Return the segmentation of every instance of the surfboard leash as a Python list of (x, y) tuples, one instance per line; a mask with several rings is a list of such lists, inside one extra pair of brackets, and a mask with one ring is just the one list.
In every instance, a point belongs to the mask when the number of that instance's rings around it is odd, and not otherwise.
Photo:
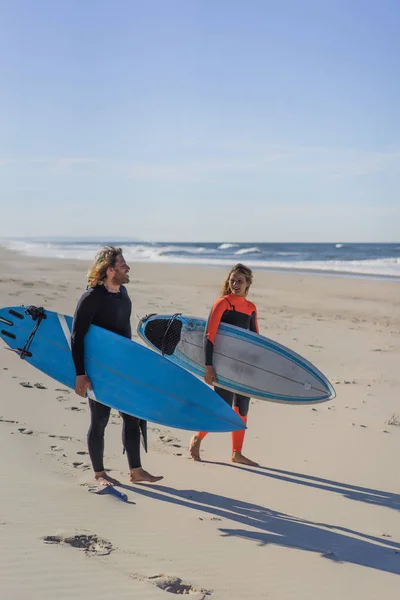
[(23, 348), (22, 349), (18, 349), (18, 353), (21, 359), (25, 359), (27, 357), (31, 357), (30, 347), (32, 343), (38, 329), (43, 319), (47, 319), (47, 315), (46, 315), (43, 307), (30, 306), (25, 310), (25, 314), (29, 315), (32, 319), (36, 323), (34, 328), (28, 337)]

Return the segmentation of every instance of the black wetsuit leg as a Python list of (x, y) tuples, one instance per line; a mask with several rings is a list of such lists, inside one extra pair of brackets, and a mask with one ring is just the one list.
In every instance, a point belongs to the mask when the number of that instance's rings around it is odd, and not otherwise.
[[(87, 437), (89, 453), (95, 473), (104, 471), (103, 456), (104, 458), (104, 433), (109, 420), (111, 408), (89, 398), (89, 404), (91, 412), (91, 422)], [(122, 435), (122, 442), (127, 454), (128, 462), (130, 468), (136, 468), (141, 466), (140, 455), (140, 420), (133, 416), (119, 412), (123, 420)]]
[(103, 456), (104, 458), (104, 432), (109, 420), (111, 408), (89, 398), (89, 405), (91, 413), (91, 421), (87, 436), (88, 449), (93, 468), (95, 472), (100, 472), (104, 471)]
[(215, 392), (229, 404), (229, 406), (238, 408), (240, 416), (244, 417), (248, 414), (250, 399), (250, 397), (244, 396), (216, 386), (214, 388)]
[(244, 417), (247, 416), (249, 408), (250, 401), (250, 397), (244, 396), (239, 394), (235, 394), (235, 396), (233, 406), (238, 408), (240, 416)]
[(120, 412), (120, 414), (123, 420), (122, 439), (123, 447), (125, 448), (130, 469), (141, 467), (140, 450), (140, 420), (136, 417)]

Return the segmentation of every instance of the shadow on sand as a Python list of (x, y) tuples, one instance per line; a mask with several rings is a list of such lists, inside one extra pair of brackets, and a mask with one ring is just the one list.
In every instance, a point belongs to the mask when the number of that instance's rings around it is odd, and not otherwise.
[[(240, 538), (253, 541), (262, 546), (271, 544), (318, 553), (331, 561), (350, 563), (400, 575), (400, 544), (387, 537), (376, 537), (346, 528), (302, 519), (270, 509), (266, 507), (211, 493), (192, 490), (181, 490), (161, 485), (138, 485), (136, 486), (122, 486), (140, 495), (156, 500), (177, 505), (219, 518), (229, 525), (234, 523), (236, 528), (224, 527), (219, 529), (222, 536)], [(381, 500), (373, 503), (387, 506), (382, 493), (344, 485), (344, 491), (351, 499), (359, 499), (358, 494), (372, 497), (382, 495)], [(319, 488), (324, 480), (302, 476), (308, 479), (314, 479), (315, 483), (307, 483)], [(334, 491), (338, 491), (334, 482), (325, 481), (323, 488), (335, 487)], [(286, 481), (286, 476), (274, 475)], [(392, 503), (396, 500), (387, 498), (386, 502)], [(288, 474), (299, 477), (297, 474)]]

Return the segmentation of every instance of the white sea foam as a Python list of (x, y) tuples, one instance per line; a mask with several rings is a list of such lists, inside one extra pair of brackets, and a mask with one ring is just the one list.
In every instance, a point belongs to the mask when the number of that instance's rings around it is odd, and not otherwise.
[[(355, 260), (273, 260), (264, 258), (263, 253), (258, 247), (232, 249), (232, 253), (221, 253), (218, 247), (208, 247), (192, 245), (165, 245), (154, 243), (132, 243), (123, 245), (124, 255), (129, 262), (136, 262), (184, 264), (194, 264), (212, 266), (226, 266), (231, 267), (240, 255), (246, 255), (246, 264), (252, 268), (271, 269), (283, 271), (301, 271), (341, 273), (352, 275), (400, 277), (400, 258), (392, 257), (375, 259)], [(2, 245), (11, 250), (30, 256), (91, 261), (102, 244), (98, 243), (85, 244), (81, 243), (76, 244), (57, 242), (19, 241), (0, 241)], [(276, 252), (274, 256), (291, 257), (299, 256), (301, 252)]]
[(26, 255), (41, 257), (67, 259), (92, 260), (95, 254), (101, 246), (100, 244), (87, 245), (85, 244), (77, 244), (65, 245), (61, 243), (41, 242), (27, 242), (18, 240), (5, 243), (3, 245), (9, 249)]
[(235, 254), (238, 255), (255, 254), (262, 253), (262, 252), (259, 248), (255, 247), (250, 247), (252, 248), (242, 248), (236, 251)]
[(219, 246), (218, 247), (219, 250), (224, 250), (236, 247), (238, 246), (238, 244), (230, 243), (224, 243)]

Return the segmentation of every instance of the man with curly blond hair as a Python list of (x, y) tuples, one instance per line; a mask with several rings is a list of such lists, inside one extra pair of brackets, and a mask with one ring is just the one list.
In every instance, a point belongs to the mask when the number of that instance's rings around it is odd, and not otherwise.
[[(74, 316), (71, 340), (73, 359), (76, 371), (76, 381), (75, 392), (82, 397), (90, 396), (91, 383), (85, 371), (84, 358), (84, 340), (89, 327), (93, 324), (125, 337), (131, 339), (131, 328), (130, 321), (132, 305), (125, 284), (129, 282), (129, 267), (124, 258), (121, 247), (105, 246), (98, 253), (93, 264), (88, 273), (88, 286), (78, 303)], [(104, 452), (104, 433), (109, 420), (111, 408), (93, 399), (88, 399), (91, 415), (91, 421), (87, 439), (89, 453), (97, 482), (103, 485), (119, 485), (118, 481), (112, 478), (106, 473), (103, 462)], [(163, 478), (153, 476), (142, 468), (140, 456), (140, 431), (141, 421), (136, 417), (120, 412), (123, 422), (122, 437), (129, 464), (131, 482), (156, 482)]]

